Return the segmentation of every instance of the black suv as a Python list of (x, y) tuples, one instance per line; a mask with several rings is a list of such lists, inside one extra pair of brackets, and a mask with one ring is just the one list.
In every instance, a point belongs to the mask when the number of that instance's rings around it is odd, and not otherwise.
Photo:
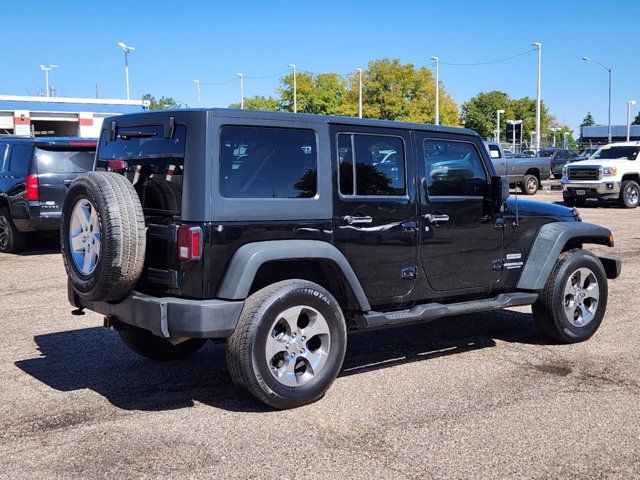
[(48, 230), (55, 231), (59, 230), (61, 211), (67, 189), (73, 179), (80, 173), (92, 170), (97, 141), (78, 138), (0, 136), (0, 252), (13, 252), (23, 248), (29, 232)]
[(571, 343), (585, 340), (595, 333), (605, 314), (608, 278), (617, 278), (621, 261), (593, 255), (581, 248), (587, 243), (614, 246), (610, 230), (581, 221), (576, 209), (509, 198), (508, 179), (497, 177), (482, 139), (474, 131), (439, 126), (339, 117), (215, 109), (154, 112), (107, 118), (99, 141), (95, 172), (80, 175), (71, 186), (63, 210), (61, 237), (69, 285), (69, 299), (80, 314), (86, 308), (105, 315), (105, 324), (117, 330), (132, 350), (157, 361), (183, 358), (198, 350), (208, 339), (226, 340), (231, 378), (263, 402), (280, 409), (311, 403), (321, 397), (341, 370), (349, 330), (386, 327), (428, 321), (445, 316), (530, 305), (542, 333), (557, 341)]

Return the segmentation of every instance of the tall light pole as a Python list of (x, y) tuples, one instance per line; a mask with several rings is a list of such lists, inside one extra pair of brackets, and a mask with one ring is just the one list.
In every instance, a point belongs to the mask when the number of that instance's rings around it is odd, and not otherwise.
[(536, 109), (536, 139), (535, 143), (536, 153), (540, 151), (541, 125), (541, 52), (542, 42), (533, 42), (532, 44), (537, 50), (537, 86)]
[(200, 86), (201, 88), (201, 82), (198, 80), (193, 80), (194, 85), (195, 83), (196, 89), (196, 105), (199, 109), (200, 106), (201, 92)]
[(294, 113), (297, 113), (297, 76), (296, 65), (294, 64), (290, 64), (288, 65), (293, 71), (293, 109)]
[(628, 101), (627, 102), (627, 135), (626, 139), (628, 143), (629, 140), (630, 142), (631, 119), (631, 110), (632, 106), (636, 104), (636, 100), (630, 100)]
[(49, 72), (54, 69), (59, 67), (59, 65), (52, 64), (51, 66), (40, 65), (40, 69), (45, 73), (45, 80), (46, 90), (45, 95), (46, 97), (50, 97), (49, 76)]
[(495, 138), (495, 142), (499, 144), (500, 138), (500, 115), (506, 112), (505, 111), (504, 109), (498, 109), (497, 111), (496, 109), (497, 121), (497, 125)]
[(598, 64), (604, 68), (608, 71), (609, 86), (608, 91), (608, 143), (612, 142), (611, 114), (611, 103), (612, 81), (612, 68), (597, 60), (585, 56), (583, 59), (585, 61), (591, 61)]
[(507, 120), (508, 124), (512, 125), (512, 150), (515, 154), (516, 150), (516, 125), (522, 124), (524, 122), (521, 120)]
[(359, 81), (358, 94), (358, 117), (361, 118), (363, 117), (363, 112), (362, 91), (362, 68), (355, 68), (355, 70), (358, 74)]
[(557, 147), (556, 146), (556, 132), (560, 130), (558, 127), (551, 127), (550, 129), (553, 133), (553, 148)]
[(240, 95), (241, 99), (240, 106), (241, 109), (244, 109), (244, 98), (243, 79), (243, 74), (238, 72), (238, 73), (234, 74), (239, 78), (240, 82)]
[(125, 70), (126, 92), (126, 99), (129, 100), (130, 98), (129, 73), (128, 60), (128, 53), (136, 49), (132, 46), (128, 46), (123, 42), (118, 42), (118, 44), (124, 52), (125, 62)]
[(433, 56), (429, 58), (435, 62), (436, 81), (435, 92), (435, 125), (440, 125), (439, 118), (439, 56)]
[(570, 132), (566, 131), (564, 132), (563, 133), (563, 149), (567, 149), (568, 147), (567, 136), (570, 134), (568, 133)]

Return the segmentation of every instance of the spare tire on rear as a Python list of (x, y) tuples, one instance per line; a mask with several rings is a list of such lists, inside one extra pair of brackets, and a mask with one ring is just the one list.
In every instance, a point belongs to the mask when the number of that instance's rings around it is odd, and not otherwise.
[(117, 301), (124, 297), (134, 288), (143, 270), (146, 246), (146, 232), (144, 215), (139, 198), (132, 184), (123, 176), (113, 172), (89, 172), (78, 176), (70, 186), (63, 208), (61, 226), (61, 246), (65, 266), (69, 280), (80, 297), (88, 300)]

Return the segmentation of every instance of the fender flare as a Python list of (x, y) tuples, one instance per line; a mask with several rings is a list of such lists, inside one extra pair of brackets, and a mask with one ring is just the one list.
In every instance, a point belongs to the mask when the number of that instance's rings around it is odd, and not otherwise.
[(319, 259), (332, 261), (338, 266), (344, 275), (362, 311), (371, 310), (370, 304), (358, 279), (344, 255), (333, 245), (324, 241), (312, 240), (276, 240), (245, 244), (236, 251), (230, 261), (218, 290), (218, 297), (223, 299), (238, 300), (247, 298), (252, 284), (258, 270), (263, 264), (270, 261), (300, 259)]
[(541, 290), (546, 283), (556, 263), (559, 256), (569, 240), (578, 240), (582, 243), (598, 244), (613, 247), (613, 240), (609, 229), (593, 224), (581, 222), (554, 222), (543, 225), (539, 230), (533, 243), (517, 285), (517, 289), (530, 290)]

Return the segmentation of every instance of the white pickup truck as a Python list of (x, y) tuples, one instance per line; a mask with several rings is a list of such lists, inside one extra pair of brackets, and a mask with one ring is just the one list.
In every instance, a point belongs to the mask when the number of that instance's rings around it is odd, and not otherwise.
[(589, 197), (601, 200), (617, 200), (624, 208), (635, 208), (639, 205), (640, 193), (640, 162), (638, 158), (640, 151), (640, 142), (620, 142), (603, 146), (593, 154), (590, 158), (572, 163), (564, 167), (562, 173), (562, 184), (564, 203), (569, 206), (582, 206)]

